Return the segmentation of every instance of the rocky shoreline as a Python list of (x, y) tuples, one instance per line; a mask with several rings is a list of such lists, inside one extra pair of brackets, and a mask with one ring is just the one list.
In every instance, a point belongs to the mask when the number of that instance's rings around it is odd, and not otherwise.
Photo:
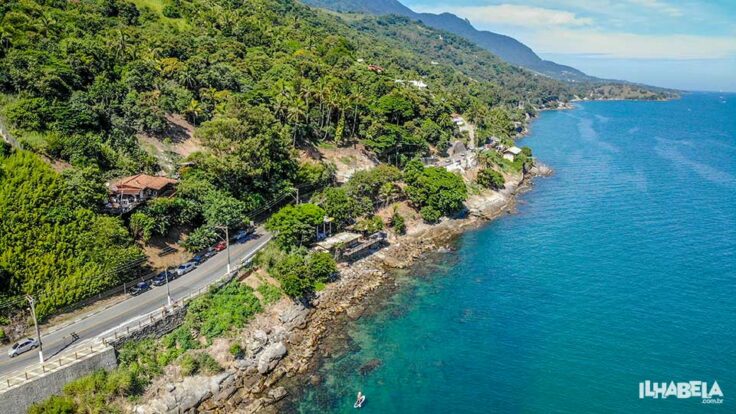
[(446, 249), (463, 232), (513, 210), (517, 195), (529, 189), (533, 176), (552, 174), (551, 170), (540, 165), (524, 176), (509, 181), (504, 190), (471, 196), (466, 203), (468, 210), (464, 217), (445, 220), (435, 225), (411, 229), (407, 235), (391, 238), (389, 246), (352, 264), (341, 266), (339, 279), (322, 291), (307, 305), (284, 299), (256, 317), (235, 341), (243, 345), (244, 355), (236, 359), (225, 351), (231, 344), (229, 340), (215, 341), (210, 351), (225, 369), (223, 373), (212, 376), (177, 377), (176, 373), (171, 373), (150, 386), (141, 404), (129, 407), (135, 413), (184, 413), (191, 412), (214, 413), (278, 413), (287, 394), (292, 401), (298, 398), (299, 389), (306, 383), (319, 383), (319, 378), (313, 374), (323, 357), (331, 352), (328, 344), (332, 335), (338, 341), (344, 339), (338, 335), (349, 322), (359, 318), (370, 304), (383, 293), (390, 294), (395, 286), (395, 270), (409, 268), (421, 255)]

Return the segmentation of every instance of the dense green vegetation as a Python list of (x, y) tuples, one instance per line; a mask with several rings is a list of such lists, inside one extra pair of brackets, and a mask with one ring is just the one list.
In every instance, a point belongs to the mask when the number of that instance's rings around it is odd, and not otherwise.
[(120, 277), (120, 266), (143, 256), (135, 246), (119, 218), (101, 215), (79, 204), (73, 181), (66, 180), (39, 158), (27, 152), (18, 151), (6, 157), (0, 156), (0, 292), (15, 292), (36, 294), (39, 300), (37, 311), (41, 318), (59, 308), (116, 285)]
[(275, 232), (275, 240), (284, 248), (288, 249), (295, 246), (310, 245), (317, 237), (317, 229), (323, 222), (325, 215), (325, 210), (316, 205), (308, 203), (305, 203), (294, 206), (289, 205), (283, 208), (269, 218), (266, 224), (266, 228), (271, 231)]
[(490, 168), (484, 168), (478, 172), (476, 180), (481, 186), (493, 189), (499, 189), (503, 188), (505, 183), (505, 179), (503, 175), (497, 171)]
[(437, 221), (444, 215), (451, 215), (461, 209), (467, 196), (467, 188), (462, 178), (457, 174), (452, 173), (443, 168), (435, 167), (423, 168), (420, 163), (406, 166), (405, 178), (408, 185), (406, 192), (409, 199), (420, 211), (422, 218), (426, 221), (432, 223)]
[(335, 261), (329, 253), (310, 251), (304, 247), (296, 248), (286, 251), (276, 244), (271, 244), (265, 249), (259, 252), (255, 262), (281, 283), (282, 291), (292, 298), (301, 298), (314, 292), (318, 286), (331, 280), (335, 276), (337, 269)]
[(73, 381), (65, 385), (62, 393), (35, 405), (28, 412), (32, 414), (63, 413), (122, 413), (124, 408), (119, 405), (119, 398), (140, 396), (153, 379), (162, 374), (167, 365), (174, 363), (179, 365), (183, 375), (193, 375), (199, 373), (210, 375), (223, 370), (207, 352), (195, 350), (202, 348), (201, 338), (209, 342), (214, 338), (222, 336), (244, 326), (249, 319), (262, 308), (252, 289), (234, 280), (218, 290), (210, 292), (194, 300), (188, 307), (184, 323), (179, 327), (159, 340), (149, 339), (125, 344), (118, 354), (119, 367), (109, 372), (101, 370)]
[[(299, 188), (325, 187), (332, 183), (333, 166), (297, 157), (299, 151), (327, 142), (337, 146), (361, 142), (381, 160), (401, 167), (414, 157), (442, 151), (461, 134), (451, 120), (452, 113), (464, 113), (478, 124), (482, 134), (511, 135), (514, 121), (523, 121), (536, 105), (565, 101), (574, 95), (570, 86), (511, 66), (460, 38), (397, 17), (348, 19), (308, 8), (293, 0), (175, 0), (81, 0), (77, 1), (11, 0), (0, 3), (0, 120), (32, 155), (14, 154), (4, 161), (8, 184), (26, 174), (16, 158), (54, 178), (37, 178), (32, 193), (54, 195), (63, 201), (47, 210), (43, 196), (21, 206), (14, 188), (3, 194), (2, 205), (14, 204), (13, 218), (1, 224), (0, 295), (39, 294), (41, 315), (120, 283), (139, 254), (131, 243), (131, 236), (145, 243), (167, 234), (173, 227), (183, 227), (188, 234), (181, 244), (193, 252), (212, 245), (222, 236), (220, 227), (238, 228), (268, 204)], [(360, 173), (343, 189), (327, 189), (312, 200), (342, 227), (403, 196), (400, 171), (382, 165), (377, 174)], [(140, 172), (177, 174), (180, 180), (175, 197), (150, 203), (122, 221), (102, 214), (107, 179)], [(154, 140), (166, 145), (190, 138), (174, 120), (185, 120), (194, 127), (198, 147), (177, 166), (168, 166), (140, 140)], [(305, 228), (279, 232), (281, 244), (308, 244), (313, 237)], [(417, 199), (429, 219), (448, 213), (451, 207)], [(48, 161), (65, 171), (60, 175), (41, 165)], [(313, 207), (308, 224), (313, 226), (320, 211)], [(429, 87), (415, 88), (409, 81), (422, 79)], [(72, 237), (64, 233), (75, 226), (84, 230)], [(30, 217), (49, 226), (28, 226)]]
[[(75, 209), (56, 208), (41, 213), (45, 205), (16, 205), (16, 216), (46, 215), (39, 222), (59, 223), (61, 213), (74, 211), (78, 226), (88, 232), (77, 239), (95, 242), (93, 257), (60, 233), (38, 226), (32, 229), (17, 219), (3, 221), (2, 294), (36, 293), (42, 296), (41, 314), (120, 282), (121, 274), (111, 270), (137, 255), (118, 219), (97, 215), (105, 198), (104, 181), (120, 175), (161, 170), (157, 158), (138, 143), (141, 135), (167, 142), (179, 138), (170, 116), (179, 115), (194, 125), (203, 149), (188, 158), (175, 199), (159, 200), (135, 212), (128, 222), (130, 234), (144, 242), (167, 233), (174, 225), (194, 228), (184, 245), (193, 252), (217, 241), (217, 226), (239, 227), (249, 214), (296, 185), (325, 185), (331, 182), (331, 168), (325, 164), (297, 162), (295, 149), (326, 141), (341, 144), (361, 140), (382, 159), (399, 165), (435, 146), (442, 149), (457, 132), (448, 115), (486, 105), (556, 99), (546, 85), (565, 90), (562, 84), (542, 80), (485, 54), (479, 65), (461, 62), (476, 51), (452, 38), (444, 45), (433, 45), (431, 57), (442, 60), (438, 66), (417, 46), (401, 44), (385, 35), (386, 27), (409, 30), (405, 21), (373, 21), (354, 26), (326, 13), (314, 11), (290, 0), (228, 1), (181, 0), (176, 2), (111, 0), (51, 1), (4, 1), (0, 7), (0, 93), (0, 111), (6, 125), (26, 148), (49, 159), (68, 162), (61, 177), (37, 179), (34, 191), (52, 198), (63, 187), (73, 196)], [(321, 201), (342, 223), (367, 212), (375, 197), (392, 198), (398, 188), (357, 182), (352, 190), (329, 190)], [(4, 164), (10, 175), (4, 182), (9, 184), (25, 174), (15, 158), (55, 176), (38, 157), (15, 155)], [(346, 195), (361, 197), (344, 212), (330, 207)], [(431, 86), (425, 91), (393, 80), (426, 78)], [(425, 28), (416, 37), (428, 48), (438, 35)], [(22, 198), (6, 192), (2, 201), (6, 205)], [(368, 70), (368, 63), (383, 66), (383, 74)], [(107, 254), (111, 246), (124, 248)], [(63, 284), (66, 293), (56, 295)]]
[(389, 225), (395, 230), (397, 234), (404, 234), (406, 231), (406, 226), (404, 217), (395, 209), (390, 219)]

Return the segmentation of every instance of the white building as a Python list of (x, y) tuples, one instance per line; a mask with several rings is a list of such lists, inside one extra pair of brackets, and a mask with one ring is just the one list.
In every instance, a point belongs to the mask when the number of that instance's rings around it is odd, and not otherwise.
[(521, 149), (515, 146), (511, 146), (511, 147), (503, 151), (503, 158), (508, 160), (512, 162), (514, 161), (516, 156), (517, 156), (521, 153)]
[(410, 80), (409, 83), (413, 86), (418, 88), (419, 89), (425, 89), (429, 86), (427, 84), (420, 80)]

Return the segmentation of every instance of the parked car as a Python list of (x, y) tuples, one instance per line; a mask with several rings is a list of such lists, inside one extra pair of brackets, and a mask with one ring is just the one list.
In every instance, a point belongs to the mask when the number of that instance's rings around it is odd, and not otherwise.
[(236, 243), (243, 243), (248, 240), (249, 236), (254, 232), (251, 230), (241, 230), (237, 233), (236, 233), (233, 239)]
[(139, 282), (133, 287), (129, 290), (129, 292), (132, 296), (136, 296), (150, 289), (150, 285), (146, 282)]
[(221, 241), (215, 245), (213, 249), (217, 252), (219, 252), (224, 250), (227, 248), (227, 244), (225, 241)]
[(203, 255), (205, 260), (207, 260), (212, 257), (215, 256), (217, 252), (213, 249), (211, 248)]
[(32, 338), (26, 338), (15, 343), (11, 348), (8, 353), (9, 357), (12, 358), (23, 353), (31, 350), (36, 348), (40, 345), (37, 340)]
[(195, 256), (190, 260), (198, 265), (202, 263), (208, 259), (205, 254), (199, 254)]
[(196, 267), (196, 263), (190, 261), (179, 266), (175, 271), (176, 275), (178, 276), (182, 276), (187, 273), (191, 271)]
[[(151, 280), (153, 286), (162, 286), (167, 283), (166, 282), (167, 280), (167, 276), (166, 272), (161, 272)], [(171, 278), (171, 274), (169, 274), (169, 279)]]

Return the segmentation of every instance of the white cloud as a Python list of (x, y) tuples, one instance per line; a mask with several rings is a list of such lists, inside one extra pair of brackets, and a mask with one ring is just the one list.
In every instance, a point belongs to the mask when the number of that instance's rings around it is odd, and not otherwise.
[(425, 12), (435, 13), (450, 12), (462, 17), (468, 17), (473, 23), (482, 24), (499, 24), (523, 27), (537, 28), (555, 26), (565, 26), (572, 27), (587, 26), (593, 24), (593, 19), (586, 17), (579, 17), (574, 13), (567, 11), (512, 4), (499, 4), (501, 5), (477, 6), (455, 6), (433, 7), (419, 7), (415, 9)]
[(668, 15), (672, 17), (681, 17), (684, 15), (683, 11), (676, 7), (659, 0), (628, 0), (629, 3), (636, 5), (645, 7)]
[[(539, 53), (588, 55), (620, 59), (664, 59), (675, 60), (718, 59), (736, 56), (736, 37), (732, 34), (736, 28), (720, 35), (701, 35), (696, 31), (676, 33), (684, 27), (670, 22), (670, 18), (679, 21), (699, 21), (705, 11), (689, 3), (663, 0), (544, 0), (544, 6), (510, 4), (513, 0), (506, 0), (504, 4), (481, 6), (456, 6), (445, 4), (429, 6), (414, 6), (419, 11), (435, 13), (449, 12), (468, 19), (478, 28), (508, 34), (525, 43)], [(713, 22), (718, 19), (709, 12), (707, 21)], [(557, 8), (549, 8), (551, 3)]]
[(533, 33), (527, 36), (529, 41), (538, 52), (545, 53), (598, 55), (606, 57), (629, 59), (672, 59), (676, 60), (691, 59), (715, 59), (731, 57), (736, 55), (736, 40), (732, 37), (720, 37), (689, 35), (645, 35), (626, 33), (618, 33), (600, 32), (592, 30), (566, 30), (562, 29)]

